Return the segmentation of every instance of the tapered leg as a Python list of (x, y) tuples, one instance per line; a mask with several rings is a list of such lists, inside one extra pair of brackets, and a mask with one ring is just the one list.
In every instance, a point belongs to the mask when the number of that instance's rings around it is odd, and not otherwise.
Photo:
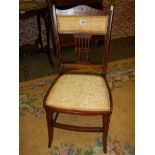
[(107, 153), (107, 140), (109, 127), (110, 117), (109, 115), (102, 115), (103, 121), (103, 126), (104, 130), (103, 135), (103, 149), (104, 153)]
[(48, 133), (48, 148), (50, 148), (53, 140), (53, 112), (46, 110), (46, 117), (47, 121)]

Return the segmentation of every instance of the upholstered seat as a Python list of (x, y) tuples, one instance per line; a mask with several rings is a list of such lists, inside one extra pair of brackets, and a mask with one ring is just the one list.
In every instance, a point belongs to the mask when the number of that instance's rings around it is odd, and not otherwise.
[(69, 74), (65, 74), (61, 76), (60, 77), (52, 88), (47, 98), (46, 103), (49, 106), (66, 109), (76, 110), (95, 111), (109, 111), (110, 109), (110, 104), (108, 90), (105, 81), (102, 76), (91, 75), (87, 75)]

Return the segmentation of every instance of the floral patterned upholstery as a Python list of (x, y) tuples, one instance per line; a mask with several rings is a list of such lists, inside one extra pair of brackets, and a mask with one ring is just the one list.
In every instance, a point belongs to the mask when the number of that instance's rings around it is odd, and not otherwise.
[(76, 110), (89, 111), (109, 111), (110, 109), (110, 103), (108, 91), (105, 81), (101, 76), (91, 75), (68, 74), (67, 74), (61, 76), (60, 77), (54, 85), (49, 94), (45, 103), (49, 106), (66, 109)]

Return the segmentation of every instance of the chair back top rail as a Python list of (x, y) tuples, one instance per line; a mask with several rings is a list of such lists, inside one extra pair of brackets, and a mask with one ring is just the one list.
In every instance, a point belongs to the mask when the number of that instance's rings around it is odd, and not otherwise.
[(64, 10), (56, 9), (56, 14), (60, 16), (60, 15), (63, 16), (67, 16), (65, 15), (71, 16), (75, 15), (77, 16), (81, 16), (79, 15), (84, 16), (90, 16), (103, 15), (103, 10), (99, 10), (85, 5), (78, 5), (78, 6), (68, 9)]

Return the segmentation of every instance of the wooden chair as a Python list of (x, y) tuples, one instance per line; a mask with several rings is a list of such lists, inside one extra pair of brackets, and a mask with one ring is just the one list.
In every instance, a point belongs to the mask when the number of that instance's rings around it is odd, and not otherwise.
[[(57, 55), (59, 71), (59, 76), (53, 83), (45, 98), (44, 107), (46, 112), (48, 131), (49, 140), (48, 147), (51, 147), (52, 142), (53, 138), (53, 129), (54, 127), (63, 129), (72, 130), (80, 132), (103, 132), (103, 149), (106, 154), (107, 150), (107, 140), (110, 118), (112, 111), (112, 100), (110, 90), (107, 84), (106, 78), (107, 64), (109, 52), (110, 39), (111, 33), (113, 14), (114, 6), (111, 6), (108, 13), (102, 10), (98, 10), (84, 5), (80, 5), (66, 10), (59, 10), (55, 8), (55, 5), (51, 5), (50, 0), (48, 2), (51, 21), (51, 28), (55, 32), (54, 34), (55, 42), (57, 50)], [(84, 127), (64, 124), (56, 122), (59, 113), (70, 114), (70, 116), (75, 115), (89, 116), (100, 115), (102, 116), (103, 123), (103, 127)], [(59, 34), (72, 34), (74, 35), (76, 47), (75, 46), (76, 58), (73, 64), (67, 63), (63, 63), (62, 58), (61, 48), (61, 44), (59, 38)], [(103, 57), (102, 64), (91, 64), (89, 60), (90, 46), (90, 40), (93, 35), (99, 35), (103, 36), (104, 40)], [(76, 69), (74, 68), (81, 69), (79, 68), (86, 69), (93, 68), (93, 71), (98, 70), (98, 71), (93, 74), (84, 73), (64, 73), (64, 68)], [(98, 76), (97, 72), (100, 74)]]

